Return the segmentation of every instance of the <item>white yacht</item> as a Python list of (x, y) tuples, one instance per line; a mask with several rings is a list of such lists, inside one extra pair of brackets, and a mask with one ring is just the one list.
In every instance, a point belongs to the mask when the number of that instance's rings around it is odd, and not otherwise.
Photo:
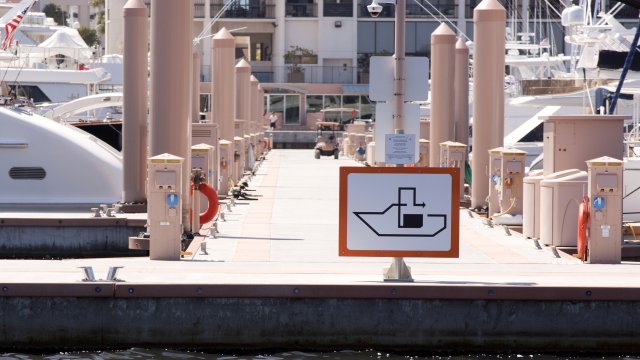
[[(20, 25), (14, 32), (12, 44), (5, 50), (0, 50), (0, 81), (6, 83), (17, 95), (31, 99), (35, 103), (60, 103), (101, 92), (103, 87), (110, 91), (122, 84), (121, 73), (122, 61), (114, 62), (112, 58), (99, 57), (98, 50), (87, 45), (76, 29), (57, 25), (42, 13), (27, 13)], [(6, 23), (13, 15), (7, 13), (0, 21), (0, 25)], [(3, 40), (5, 37), (5, 26), (0, 26)], [(21, 2), (16, 7), (24, 6)]]
[(17, 107), (0, 107), (0, 184), (0, 206), (39, 204), (87, 204), (114, 203), (120, 201), (122, 189), (122, 159), (120, 153), (95, 137), (70, 125), (66, 125), (43, 117), (23, 108)]

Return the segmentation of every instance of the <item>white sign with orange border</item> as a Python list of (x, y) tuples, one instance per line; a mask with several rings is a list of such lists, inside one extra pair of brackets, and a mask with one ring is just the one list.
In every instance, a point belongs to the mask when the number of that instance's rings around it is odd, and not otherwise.
[(339, 256), (422, 257), (441, 257), (452, 258), (459, 257), (459, 172), (458, 168), (377, 167), (341, 167), (340, 172), (339, 247)]

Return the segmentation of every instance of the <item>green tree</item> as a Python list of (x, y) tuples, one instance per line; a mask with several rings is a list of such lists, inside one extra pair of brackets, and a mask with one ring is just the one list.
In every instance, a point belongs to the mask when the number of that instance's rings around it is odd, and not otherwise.
[(101, 9), (100, 13), (98, 15), (98, 20), (97, 31), (100, 35), (105, 33), (105, 13), (104, 9), (105, 5), (105, 0), (90, 0), (91, 6), (97, 7)]
[(42, 10), (45, 14), (48, 17), (52, 18), (57, 24), (62, 25), (66, 25), (66, 21), (65, 20), (67, 17), (67, 13), (62, 10), (59, 6), (53, 3), (48, 3)]
[(87, 45), (91, 47), (100, 43), (99, 37), (97, 31), (86, 27), (79, 27), (78, 32), (83, 39)]

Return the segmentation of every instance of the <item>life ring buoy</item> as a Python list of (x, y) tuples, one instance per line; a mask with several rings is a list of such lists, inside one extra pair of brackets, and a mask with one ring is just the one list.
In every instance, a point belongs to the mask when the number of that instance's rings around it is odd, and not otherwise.
[(589, 211), (589, 197), (585, 196), (579, 206), (578, 213), (578, 220), (577, 243), (577, 249), (578, 253), (577, 256), (583, 261), (587, 260), (586, 259), (587, 241), (588, 237)]
[(268, 139), (264, 138), (263, 141), (264, 150), (268, 150), (269, 148), (269, 143)]
[[(198, 189), (208, 200), (208, 208), (204, 212), (199, 214), (199, 218), (200, 224), (206, 224), (214, 219), (219, 209), (219, 199), (216, 191), (209, 185), (205, 183), (200, 183)], [(193, 196), (194, 189), (194, 185), (195, 184), (191, 183), (191, 193)], [(192, 211), (190, 211), (190, 218), (192, 218)]]
[(215, 217), (219, 209), (219, 199), (216, 191), (209, 185), (205, 183), (200, 183), (199, 190), (206, 197), (208, 201), (208, 207), (206, 211), (200, 214), (200, 223), (205, 224), (213, 220)]

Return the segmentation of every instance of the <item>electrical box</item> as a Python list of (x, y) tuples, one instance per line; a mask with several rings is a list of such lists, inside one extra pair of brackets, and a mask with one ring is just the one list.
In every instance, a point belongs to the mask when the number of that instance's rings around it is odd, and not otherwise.
[(539, 204), (540, 200), (540, 189), (539, 185), (541, 180), (544, 179), (542, 170), (535, 170), (530, 172), (528, 176), (523, 179), (523, 220), (522, 233), (526, 238), (535, 239), (539, 239), (539, 215), (538, 217), (540, 206)]
[(149, 247), (151, 260), (180, 260), (180, 254), (183, 229), (182, 218), (182, 182), (181, 173), (184, 159), (170, 154), (162, 154), (148, 159), (148, 181), (147, 185), (148, 203), (148, 228), (150, 235)]
[(342, 142), (342, 153), (347, 156), (349, 156), (350, 150), (353, 154), (353, 151), (351, 151), (352, 145), (347, 133), (346, 135), (346, 132)]
[[(354, 142), (355, 140), (354, 149), (355, 147), (354, 154), (354, 159), (358, 161), (365, 161), (366, 147), (366, 135), (363, 133), (356, 133), (358, 134), (354, 134)], [(361, 151), (364, 150), (364, 153)]]
[(198, 144), (202, 143), (216, 147), (217, 147), (218, 143), (218, 125), (213, 123), (192, 123), (192, 144)]
[(502, 187), (502, 176), (501, 172), (502, 164), (502, 147), (499, 147), (489, 150), (489, 192), (487, 200), (488, 202), (488, 212), (489, 216), (495, 213), (499, 213), (500, 203), (499, 195)]
[[(214, 154), (214, 147), (203, 143), (192, 146), (192, 160), (191, 165), (193, 169), (200, 169), (202, 173), (206, 176), (205, 182), (212, 187), (216, 189), (215, 179), (217, 178), (216, 171), (216, 160)], [(208, 207), (208, 201), (204, 195), (200, 194), (200, 206), (197, 212), (204, 212)]]
[(623, 177), (624, 181), (623, 190), (623, 221), (628, 222), (640, 222), (640, 191), (637, 191), (638, 186), (634, 184), (640, 184), (640, 158), (626, 158), (624, 164)]
[(602, 156), (607, 156), (615, 158), (623, 158), (624, 154), (623, 135), (623, 122), (629, 116), (609, 115), (557, 115), (540, 117), (544, 122), (543, 126), (544, 158), (544, 174), (546, 175), (563, 170), (576, 168), (580, 170), (587, 171), (585, 161)]
[(429, 139), (430, 137), (430, 120), (420, 120), (419, 129), (420, 127), (420, 135), (419, 133), (420, 139)]
[(535, 170), (530, 172), (528, 176), (523, 179), (523, 235), (528, 238), (541, 239), (540, 230), (541, 205), (540, 186), (541, 181), (546, 180), (551, 180), (579, 173), (579, 169), (569, 169), (563, 171), (551, 174), (547, 176), (543, 176), (543, 170)]
[(233, 172), (233, 180), (234, 184), (238, 183), (244, 173), (245, 163), (245, 146), (246, 146), (244, 137), (235, 136), (234, 139), (234, 144), (233, 149), (234, 147), (233, 157), (234, 161)]
[(465, 166), (467, 146), (461, 143), (451, 141), (440, 143), (440, 163), (441, 167), (455, 167), (459, 169), (460, 173), (460, 192), (459, 190), (460, 199), (464, 199), (464, 184)]
[(233, 153), (232, 142), (225, 140), (219, 140), (219, 173), (217, 181), (217, 189), (219, 189), (219, 194), (228, 194), (230, 189), (229, 182), (232, 178), (232, 172), (234, 160), (233, 159)]
[(570, 171), (561, 172), (564, 176), (552, 174), (540, 182), (540, 241), (546, 245), (565, 247), (576, 247), (577, 241), (578, 207), (583, 197), (587, 192), (587, 172), (574, 169)]
[(348, 145), (346, 149), (346, 153), (348, 157), (353, 158), (355, 155), (355, 150), (357, 146), (356, 139), (356, 133), (349, 132), (348, 134), (347, 132)]
[(502, 152), (500, 173), (501, 175), (501, 184), (498, 196), (500, 204), (500, 213), (510, 214), (511, 215), (522, 214), (523, 208), (522, 204), (523, 194), (523, 185), (525, 161), (527, 152), (515, 149), (508, 149), (504, 148)]
[(367, 144), (365, 155), (366, 159), (366, 163), (370, 166), (375, 166), (377, 165), (375, 159), (375, 145), (376, 145), (375, 141), (372, 141)]
[(419, 167), (429, 167), (429, 157), (430, 145), (430, 141), (425, 139), (420, 139), (419, 142), (419, 159), (417, 163), (418, 168)]
[(588, 263), (616, 264), (621, 262), (622, 236), (622, 191), (623, 161), (606, 156), (587, 161), (588, 171), (588, 184), (590, 204), (589, 209), (589, 227), (587, 249), (587, 259)]

